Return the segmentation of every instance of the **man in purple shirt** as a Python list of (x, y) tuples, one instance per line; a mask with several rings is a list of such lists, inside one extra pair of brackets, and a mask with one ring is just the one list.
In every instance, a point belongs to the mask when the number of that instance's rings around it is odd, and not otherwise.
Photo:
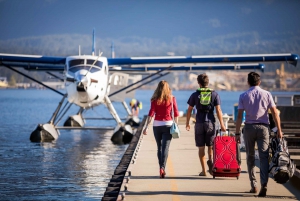
[(248, 172), (251, 185), (250, 193), (257, 193), (257, 183), (254, 170), (255, 166), (255, 142), (257, 143), (259, 155), (260, 163), (260, 177), (261, 189), (258, 196), (262, 197), (266, 197), (268, 178), (269, 164), (268, 160), (269, 154), (269, 132), (270, 134), (269, 126), (268, 109), (270, 109), (276, 125), (278, 129), (277, 134), (278, 139), (282, 137), (281, 125), (279, 115), (274, 102), (271, 94), (267, 91), (260, 88), (259, 86), (261, 82), (260, 79), (260, 75), (254, 72), (250, 72), (248, 75), (248, 85), (251, 87), (247, 91), (241, 94), (239, 98), (237, 121), (236, 122), (236, 138), (237, 142), (240, 142), (240, 129), (242, 121), (242, 115), (245, 110), (246, 114), (246, 118), (245, 121), (244, 132), (243, 132), (246, 150)]

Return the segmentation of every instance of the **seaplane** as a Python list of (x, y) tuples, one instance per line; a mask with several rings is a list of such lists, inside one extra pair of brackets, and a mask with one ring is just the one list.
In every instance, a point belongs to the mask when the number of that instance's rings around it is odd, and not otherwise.
[[(132, 89), (133, 86), (147, 79), (152, 79), (146, 83), (155, 80), (154, 75), (163, 76), (167, 74), (162, 72), (176, 71), (219, 70), (253, 70), (258, 69), (263, 71), (266, 65), (256, 62), (286, 62), (296, 66), (299, 56), (291, 53), (273, 54), (251, 54), (229, 55), (211, 55), (189, 56), (169, 56), (147, 57), (116, 58), (113, 56), (109, 58), (102, 56), (102, 52), (95, 56), (95, 34), (93, 30), (92, 51), (92, 55), (81, 55), (80, 50), (78, 55), (62, 57), (37, 55), (14, 54), (0, 53), (0, 67), (6, 67), (54, 91), (62, 96), (62, 98), (49, 121), (50, 122), (38, 124), (35, 130), (31, 134), (29, 139), (33, 142), (50, 141), (58, 139), (60, 133), (58, 124), (73, 103), (79, 108), (77, 114), (69, 116), (64, 123), (63, 127), (78, 129), (85, 127), (85, 120), (83, 112), (102, 104), (106, 106), (116, 123), (111, 139), (114, 144), (126, 144), (130, 142), (133, 136), (133, 126), (138, 125), (139, 121), (138, 117), (133, 117), (125, 102), (126, 93), (137, 88)], [(16, 69), (18, 67), (30, 71), (60, 72), (64, 74), (61, 79), (64, 83), (66, 90), (66, 94), (48, 86), (28, 75)], [(121, 120), (113, 104), (114, 101), (122, 102), (128, 114), (128, 118), (124, 121)], [(129, 85), (129, 73), (145, 72), (150, 74), (144, 78), (137, 80), (133, 79), (133, 83)], [(125, 94), (124, 90), (128, 90)], [(112, 56), (114, 51), (112, 49)]]

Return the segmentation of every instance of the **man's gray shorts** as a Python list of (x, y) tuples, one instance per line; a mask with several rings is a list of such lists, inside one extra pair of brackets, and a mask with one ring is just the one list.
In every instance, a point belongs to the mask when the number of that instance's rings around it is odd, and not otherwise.
[(200, 123), (196, 123), (195, 126), (195, 142), (197, 147), (202, 147), (206, 145), (207, 146), (212, 146), (215, 136), (215, 125), (214, 123), (209, 121), (209, 122)]

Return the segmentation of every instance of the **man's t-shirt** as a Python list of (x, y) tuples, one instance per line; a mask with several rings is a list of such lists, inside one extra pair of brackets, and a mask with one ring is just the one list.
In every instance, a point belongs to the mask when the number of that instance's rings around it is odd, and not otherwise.
[[(200, 102), (200, 91), (197, 90), (197, 91), (192, 94), (187, 102), (188, 105), (192, 107), (196, 106), (197, 111), (196, 118), (196, 123), (203, 123), (207, 121), (215, 122), (214, 111), (214, 107), (221, 104), (220, 98), (217, 92), (213, 91), (211, 95), (211, 102), (209, 105), (205, 106), (201, 105)], [(208, 111), (206, 110), (210, 111), (208, 113), (203, 111)]]

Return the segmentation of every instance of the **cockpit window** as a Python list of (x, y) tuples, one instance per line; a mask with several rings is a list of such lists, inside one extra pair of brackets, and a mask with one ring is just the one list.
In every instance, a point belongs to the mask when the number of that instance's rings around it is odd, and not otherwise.
[(84, 59), (77, 59), (73, 60), (70, 60), (69, 62), (69, 66), (73, 66), (80, 65), (84, 64)]
[(86, 64), (92, 65), (93, 64), (96, 66), (102, 67), (103, 62), (97, 60), (93, 60), (87, 59)]
[(92, 73), (96, 72), (101, 70), (101, 68), (88, 66), (73, 66), (75, 67), (70, 66), (69, 71), (70, 71), (74, 73), (82, 69), (84, 69)]

